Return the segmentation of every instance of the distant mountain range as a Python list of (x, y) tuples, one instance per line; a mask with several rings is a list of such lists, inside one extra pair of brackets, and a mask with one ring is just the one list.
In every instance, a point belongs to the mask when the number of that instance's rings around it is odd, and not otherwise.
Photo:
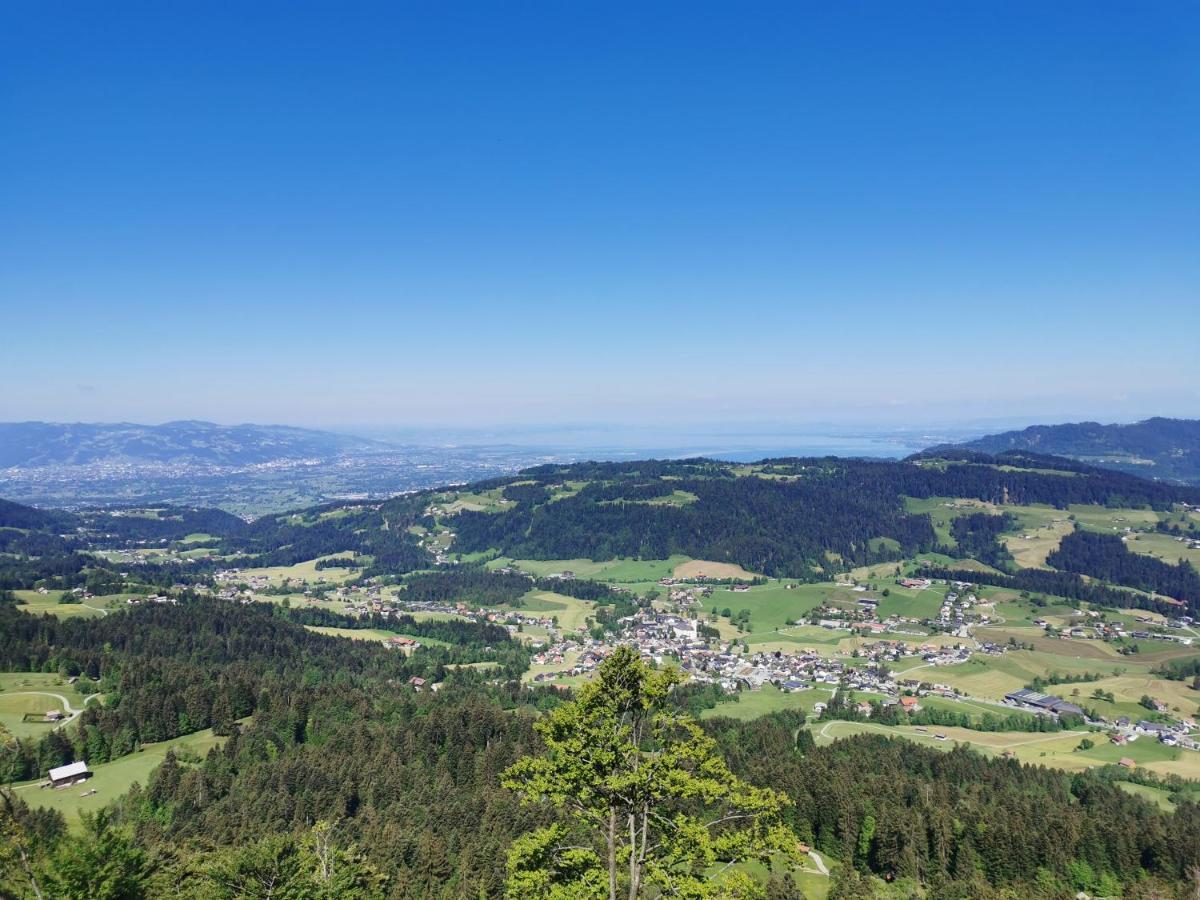
[(1088, 422), (1053, 425), (1040, 425), (983, 437), (959, 444), (938, 446), (930, 449), (939, 450), (952, 446), (993, 454), (1009, 450), (1025, 450), (1072, 458), (1102, 467), (1114, 469), (1153, 479), (1188, 484), (1200, 484), (1200, 420), (1176, 419), (1156, 417), (1132, 424), (1103, 424)]
[(562, 457), (544, 448), (502, 445), (438, 446), (399, 443), (302, 428), (250, 424), (227, 426), (198, 421), (177, 421), (160, 425), (26, 422), (0, 424), (0, 495), (29, 505), (77, 507), (159, 503), (220, 508), (246, 517), (338, 499), (388, 497), (400, 492), (489, 478)]
[(359, 453), (392, 449), (390, 444), (328, 432), (283, 426), (244, 425), (224, 426), (202, 421), (177, 421), (159, 425), (22, 422), (0, 424), (0, 468), (63, 465), (88, 465), (101, 462), (141, 464), (152, 463), (230, 466), (245, 466), (277, 461), (313, 458), (325, 459), (349, 453)]

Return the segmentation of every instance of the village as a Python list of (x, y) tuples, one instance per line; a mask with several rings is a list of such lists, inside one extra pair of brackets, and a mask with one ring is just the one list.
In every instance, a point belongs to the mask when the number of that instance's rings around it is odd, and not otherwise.
[[(854, 602), (823, 602), (790, 623), (797, 628), (819, 628), (858, 640), (853, 650), (832, 649), (828, 644), (759, 650), (743, 636), (720, 631), (715, 606), (711, 619), (705, 611), (715, 592), (737, 594), (750, 592), (751, 584), (663, 578), (658, 583), (665, 593), (652, 601), (643, 599), (636, 611), (603, 631), (590, 622), (566, 629), (552, 613), (516, 608), (476, 608), (459, 601), (408, 601), (403, 592), (374, 581), (339, 586), (320, 578), (301, 587), (301, 597), (337, 602), (346, 614), (386, 620), (394, 616), (451, 617), (500, 625), (526, 640), (532, 649), (530, 682), (565, 688), (590, 676), (617, 645), (631, 645), (654, 666), (676, 665), (692, 683), (713, 685), (730, 698), (768, 687), (786, 694), (820, 690), (829, 696), (806, 706), (818, 717), (839, 691), (854, 695), (856, 714), (867, 718), (877, 706), (898, 706), (905, 714), (918, 711), (925, 696), (994, 707), (998, 714), (1024, 713), (1055, 719), (1068, 714), (1107, 732), (1113, 744), (1122, 745), (1142, 739), (1190, 750), (1200, 750), (1194, 721), (1088, 717), (1082, 705), (1024, 688), (997, 699), (981, 698), (939, 681), (932, 672), (979, 658), (1000, 657), (1013, 646), (983, 638), (995, 618), (993, 605), (968, 582), (948, 582), (935, 615), (879, 617), (880, 591), (850, 580), (836, 585), (854, 596)], [(1181, 616), (1160, 623), (1146, 616), (1133, 616), (1145, 628), (1129, 628), (1092, 610), (1075, 610), (1069, 626), (1059, 628), (1044, 619), (1033, 620), (1049, 636), (1075, 640), (1154, 639), (1190, 644), (1191, 617)], [(230, 570), (217, 573), (218, 597), (247, 603), (271, 587), (270, 580), (259, 574)], [(422, 646), (416, 638), (396, 634), (383, 643), (408, 653)], [(918, 592), (934, 587), (929, 579), (896, 577), (895, 586)], [(575, 574), (564, 571), (552, 577), (570, 581)], [(904, 677), (918, 669), (929, 672), (923, 677)], [(162, 602), (157, 596), (142, 602)]]

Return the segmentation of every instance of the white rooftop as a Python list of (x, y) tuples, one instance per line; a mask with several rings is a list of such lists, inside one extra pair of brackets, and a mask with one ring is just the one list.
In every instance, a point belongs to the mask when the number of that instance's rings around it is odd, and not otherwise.
[(67, 765), (49, 769), (49, 778), (53, 781), (79, 776), (88, 772), (88, 767), (86, 762), (82, 761), (78, 761)]

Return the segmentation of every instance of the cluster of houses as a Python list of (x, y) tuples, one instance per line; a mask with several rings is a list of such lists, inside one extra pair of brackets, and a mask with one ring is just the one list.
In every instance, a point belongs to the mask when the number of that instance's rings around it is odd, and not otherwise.
[(147, 604), (165, 604), (174, 605), (178, 603), (177, 598), (168, 595), (152, 594), (153, 595), (132, 597), (127, 599), (127, 604), (133, 606)]
[(1124, 746), (1143, 737), (1154, 739), (1167, 746), (1178, 747), (1200, 752), (1200, 743), (1193, 734), (1197, 724), (1193, 721), (1160, 722), (1143, 719), (1134, 722), (1128, 717), (1120, 717), (1110, 727), (1110, 740), (1113, 744)]
[(579, 654), (569, 669), (537, 673), (535, 681), (552, 680), (560, 676), (584, 675), (593, 671), (617, 643), (634, 646), (645, 659), (657, 663), (672, 662), (697, 682), (718, 684), (725, 693), (759, 689), (768, 683), (788, 692), (844, 684), (853, 689), (893, 695), (898, 690), (885, 665), (906, 660), (933, 665), (946, 665), (968, 660), (973, 650), (964, 644), (941, 646), (883, 639), (860, 647), (854, 662), (823, 656), (811, 647), (795, 653), (775, 652), (744, 653), (728, 642), (713, 642), (700, 631), (701, 622), (681, 613), (644, 609), (620, 621), (621, 631), (617, 638), (601, 641), (585, 636), (567, 636), (540, 647), (532, 660), (535, 667), (564, 665), (569, 653)]
[(969, 622), (976, 621), (984, 626), (990, 622), (990, 614), (979, 612), (976, 608), (983, 602), (973, 593), (957, 593), (965, 588), (956, 582), (955, 589), (948, 592), (945, 596), (937, 618), (940, 625), (945, 629), (957, 631), (965, 636), (965, 630)]
[[(1196, 728), (1196, 723), (1190, 720), (1176, 721), (1156, 721), (1142, 719), (1135, 722), (1125, 715), (1111, 722), (1103, 718), (1088, 723), (1108, 728), (1110, 741), (1115, 745), (1124, 746), (1146, 736), (1169, 746), (1193, 750), (1200, 750), (1200, 742), (1191, 734)], [(1084, 709), (1057, 696), (1038, 692), (1031, 689), (1021, 689), (1005, 695), (1005, 701), (1024, 709), (1041, 714), (1060, 715), (1064, 714), (1085, 715)], [(1155, 704), (1159, 711), (1166, 710), (1166, 705), (1159, 702)]]
[[(1171, 633), (1162, 629), (1154, 619), (1148, 616), (1138, 615), (1134, 617), (1137, 622), (1146, 624), (1146, 628), (1127, 629), (1122, 622), (1102, 619), (1096, 610), (1074, 610), (1071, 617), (1072, 624), (1062, 629), (1059, 636), (1077, 639), (1106, 640), (1129, 638), (1137, 640), (1153, 640), (1174, 641), (1189, 647), (1195, 638), (1188, 635)], [(1187, 615), (1168, 619), (1167, 626), (1172, 629), (1180, 630), (1192, 624), (1193, 618)], [(1053, 627), (1047, 620), (1039, 618), (1034, 620), (1034, 625), (1047, 629)]]
[(244, 585), (254, 591), (264, 590), (270, 587), (270, 581), (268, 577), (260, 574), (254, 575), (243, 573), (240, 569), (234, 568), (232, 569), (218, 570), (214, 575), (215, 581), (220, 585)]

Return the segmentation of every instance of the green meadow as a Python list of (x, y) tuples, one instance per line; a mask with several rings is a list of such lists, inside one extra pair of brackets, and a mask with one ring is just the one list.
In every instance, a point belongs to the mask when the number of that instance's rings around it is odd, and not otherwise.
[(121, 797), (135, 783), (146, 785), (153, 769), (161, 763), (171, 748), (178, 754), (188, 754), (201, 757), (224, 741), (209, 729), (168, 741), (146, 745), (138, 752), (111, 762), (92, 766), (94, 776), (83, 783), (62, 789), (38, 788), (40, 781), (14, 786), (20, 797), (31, 806), (58, 810), (65, 816), (69, 826), (78, 828), (81, 812), (93, 812)]

